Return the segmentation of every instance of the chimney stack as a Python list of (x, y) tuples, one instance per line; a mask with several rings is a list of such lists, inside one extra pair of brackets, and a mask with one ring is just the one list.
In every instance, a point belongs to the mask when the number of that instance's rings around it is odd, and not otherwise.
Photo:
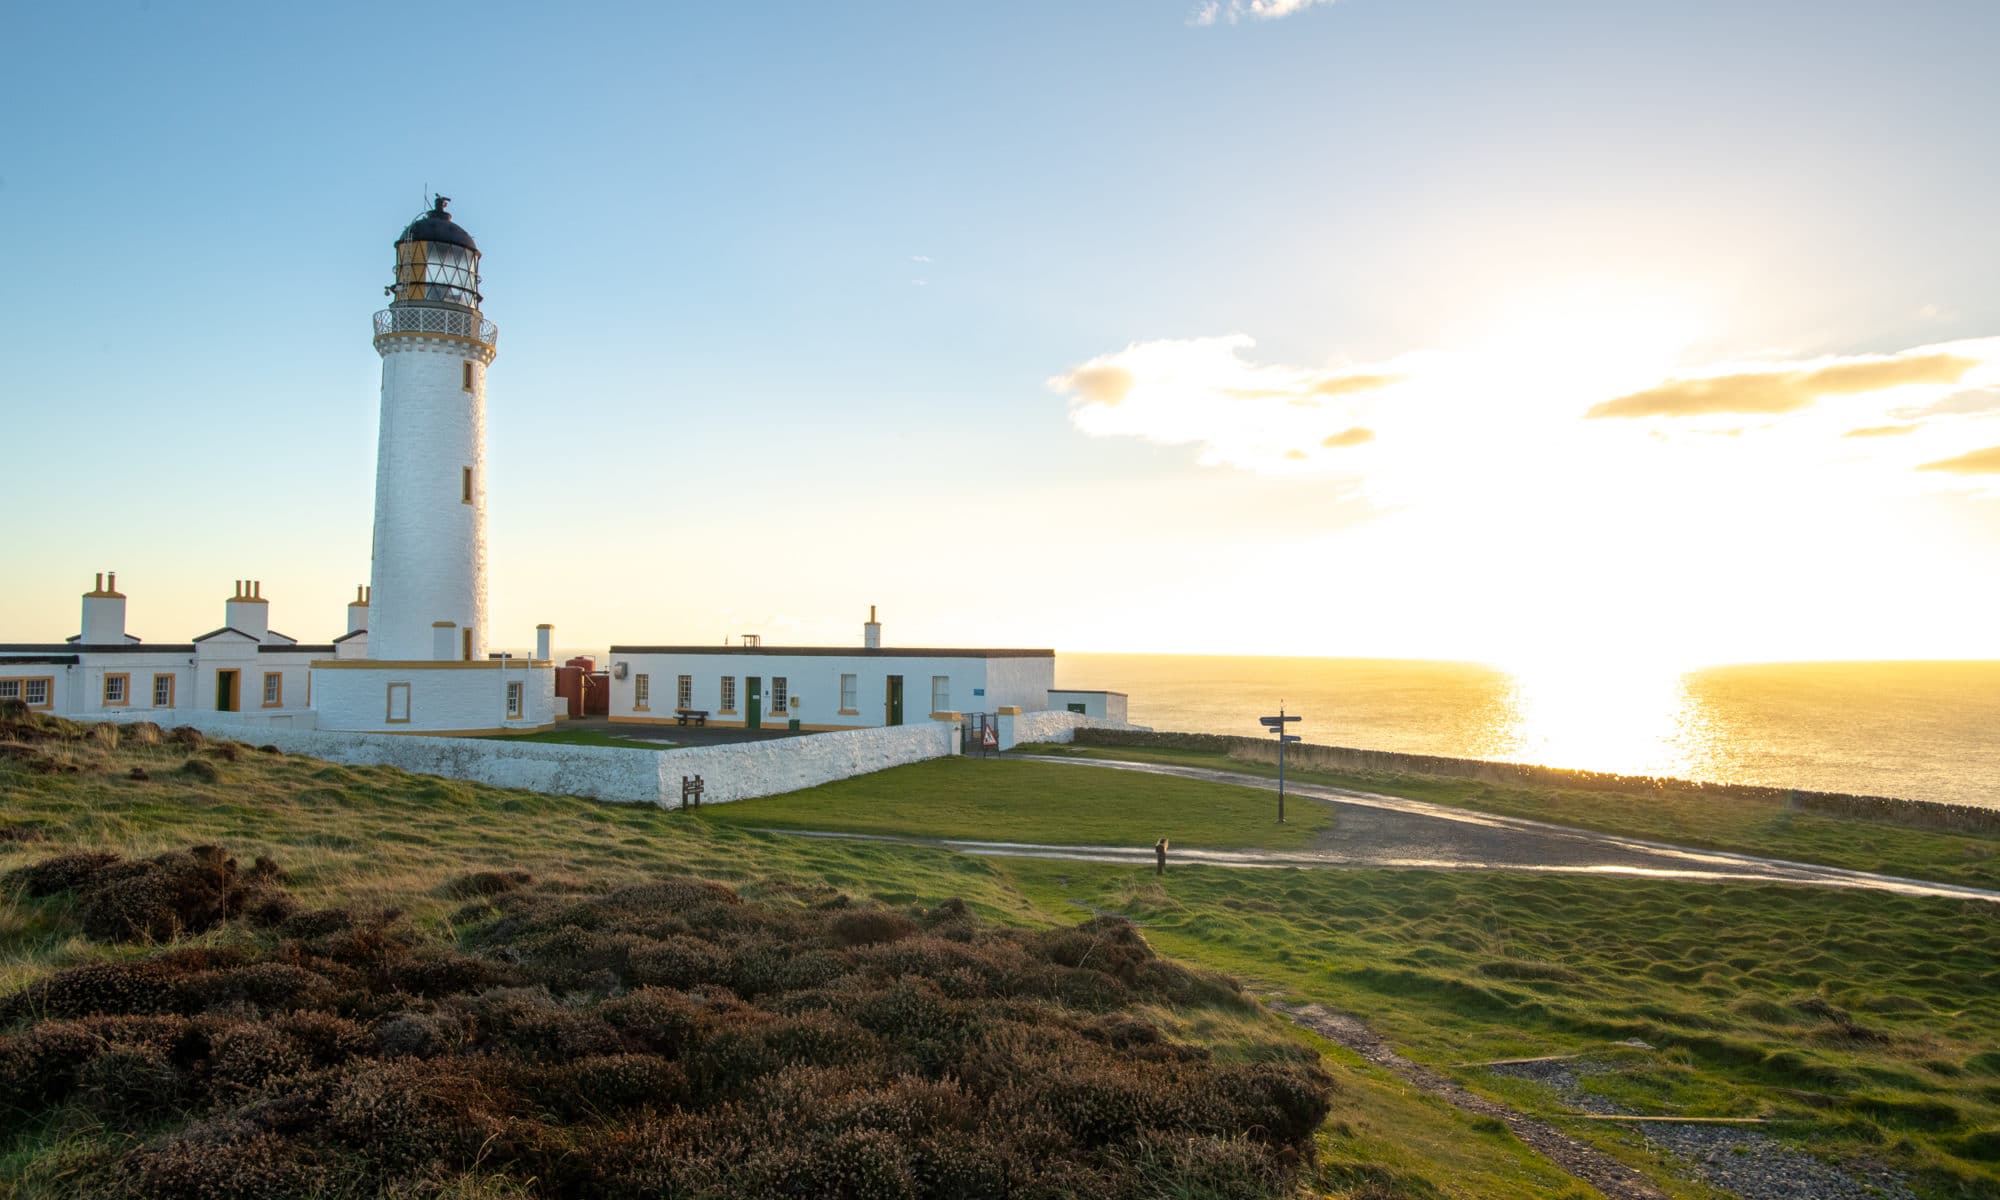
[(128, 641), (125, 631), (126, 599), (116, 588), (116, 577), (113, 571), (107, 581), (105, 573), (97, 573), (93, 590), (83, 595), (79, 643), (87, 645), (122, 645)]
[(347, 607), (347, 634), (366, 631), (368, 624), (369, 601), (366, 586), (357, 584), (356, 597)]
[(547, 662), (552, 660), (552, 625), (544, 623), (537, 626), (536, 635), (536, 645), (534, 661)]
[(261, 596), (261, 581), (238, 580), (235, 593), (225, 605), (225, 626), (247, 634), (261, 643), (265, 640), (269, 630), (268, 604)]
[(876, 606), (871, 605), (869, 618), (864, 627), (864, 646), (868, 649), (879, 649), (881, 645), (881, 624), (877, 621)]

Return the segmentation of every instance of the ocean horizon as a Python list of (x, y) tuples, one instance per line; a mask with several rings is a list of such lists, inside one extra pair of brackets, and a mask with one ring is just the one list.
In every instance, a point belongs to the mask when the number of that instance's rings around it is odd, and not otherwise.
[(1164, 730), (1260, 736), (1259, 717), (1284, 709), (1302, 718), (1293, 731), (1318, 744), (1693, 780), (1866, 794), (2000, 808), (2000, 660), (1721, 664), (1687, 671), (1595, 668), (1526, 673), (1478, 663), (1428, 660), (1068, 653), (1057, 656), (1057, 685), (1127, 692), (1131, 722)]

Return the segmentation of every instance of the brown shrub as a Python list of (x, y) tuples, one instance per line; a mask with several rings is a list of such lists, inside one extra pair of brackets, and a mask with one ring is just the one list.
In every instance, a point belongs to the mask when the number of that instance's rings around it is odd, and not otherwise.
[(184, 725), (176, 727), (166, 734), (165, 743), (176, 748), (193, 751), (201, 749), (205, 744), (206, 739), (198, 729)]
[(491, 1069), (471, 1059), (401, 1060), (368, 1065), (344, 1078), (332, 1099), (328, 1115), (328, 1133), (390, 1168), (429, 1166), (458, 1167), (470, 1163), (488, 1141), (501, 1133), (512, 1097), (490, 1079)]
[(127, 772), (127, 778), (131, 780), (140, 782), (149, 781), (151, 777), (150, 774), (144, 767), (135, 765)]
[(845, 946), (856, 946), (897, 941), (917, 934), (916, 923), (903, 914), (884, 909), (862, 909), (842, 912), (833, 919), (829, 928), (836, 941)]
[(297, 1197), (322, 1194), (329, 1184), (329, 1173), (293, 1140), (274, 1133), (258, 1131), (244, 1122), (221, 1121), (197, 1125), (139, 1148), (117, 1161), (106, 1189), (112, 1196), (164, 1200), (292, 1200)]
[(236, 763), (241, 760), (244, 750), (244, 746), (241, 742), (229, 741), (222, 741), (211, 744), (204, 749), (203, 753), (220, 760), (231, 763)]
[(219, 846), (196, 846), (187, 851), (172, 851), (141, 862), (102, 867), (81, 888), (80, 913), (86, 935), (101, 941), (169, 940), (184, 934), (202, 932), (242, 912), (253, 899), (263, 899), (262, 891), (274, 870), (246, 876)]
[(0, 826), (0, 843), (28, 843), (48, 841), (48, 834), (38, 826), (26, 823), (9, 823)]
[(20, 887), (28, 897), (44, 897), (75, 889), (90, 881), (105, 867), (120, 861), (120, 856), (112, 853), (95, 851), (79, 851), (59, 855), (9, 872), (6, 879), (9, 884)]
[(163, 734), (159, 725), (150, 721), (140, 721), (127, 724), (122, 727), (121, 737), (123, 744), (135, 747), (150, 747), (159, 745), (163, 739)]

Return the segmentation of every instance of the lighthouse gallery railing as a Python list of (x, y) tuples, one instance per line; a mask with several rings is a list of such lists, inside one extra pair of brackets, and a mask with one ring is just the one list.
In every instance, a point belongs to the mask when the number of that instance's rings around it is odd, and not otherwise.
[(374, 315), (374, 333), (377, 338), (394, 335), (438, 335), (462, 338), (490, 346), (497, 345), (497, 325), (474, 314), (458, 310), (414, 306), (380, 311)]

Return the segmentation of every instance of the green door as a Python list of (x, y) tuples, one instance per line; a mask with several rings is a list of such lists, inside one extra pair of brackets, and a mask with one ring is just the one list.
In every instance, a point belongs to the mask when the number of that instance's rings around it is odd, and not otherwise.
[(746, 727), (752, 729), (761, 728), (761, 677), (747, 677), (745, 681), (746, 685)]
[(234, 670), (217, 670), (217, 711), (237, 712), (236, 690), (238, 672)]
[(901, 726), (904, 722), (904, 704), (903, 677), (899, 675), (887, 676), (887, 725), (892, 726)]

